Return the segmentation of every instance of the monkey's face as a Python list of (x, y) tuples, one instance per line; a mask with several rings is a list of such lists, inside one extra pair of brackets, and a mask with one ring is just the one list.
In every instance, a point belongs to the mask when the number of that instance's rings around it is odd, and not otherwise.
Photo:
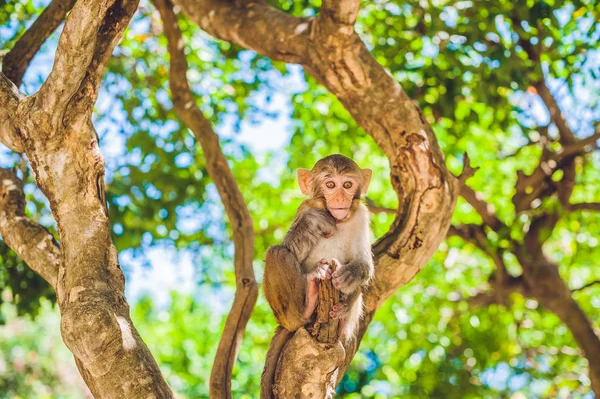
[(339, 174), (326, 174), (321, 181), (319, 190), (323, 193), (328, 211), (340, 222), (349, 216), (354, 198), (360, 197), (359, 187), (359, 180), (355, 177), (351, 175)]

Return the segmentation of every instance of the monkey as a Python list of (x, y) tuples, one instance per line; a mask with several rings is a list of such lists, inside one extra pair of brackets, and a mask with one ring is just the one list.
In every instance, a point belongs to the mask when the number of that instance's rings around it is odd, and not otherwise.
[(266, 251), (263, 284), (264, 294), (279, 325), (269, 348), (261, 381), (261, 398), (272, 398), (272, 390), (278, 358), (285, 344), (296, 330), (314, 321), (314, 313), (318, 303), (318, 290), (320, 281), (332, 278), (334, 287), (340, 290), (342, 297), (340, 302), (334, 306), (329, 317), (340, 319), (340, 339), (345, 343), (354, 338), (363, 311), (362, 290), (373, 277), (374, 269), (370, 240), (369, 211), (361, 200), (361, 195), (366, 194), (372, 175), (371, 169), (362, 169), (352, 160), (342, 155), (334, 154), (319, 160), (311, 170), (301, 169), (297, 170), (298, 181), (302, 194), (309, 197), (300, 205), (295, 218), (281, 245), (273, 245)]

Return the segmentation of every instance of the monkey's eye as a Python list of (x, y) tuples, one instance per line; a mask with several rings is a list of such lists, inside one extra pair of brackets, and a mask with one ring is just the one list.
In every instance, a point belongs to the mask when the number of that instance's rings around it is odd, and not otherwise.
[(331, 181), (330, 181), (325, 184), (327, 188), (331, 189), (335, 188), (335, 183)]
[(345, 189), (349, 189), (352, 188), (353, 185), (352, 182), (348, 181), (346, 182), (344, 182), (343, 186)]

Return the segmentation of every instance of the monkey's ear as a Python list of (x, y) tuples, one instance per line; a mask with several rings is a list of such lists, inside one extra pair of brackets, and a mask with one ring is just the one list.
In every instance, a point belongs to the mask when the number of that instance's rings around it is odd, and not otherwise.
[(361, 193), (366, 195), (369, 185), (372, 175), (372, 170), (370, 169), (363, 169), (361, 170), (363, 177), (363, 184), (361, 188)]
[(305, 195), (310, 196), (311, 192), (309, 183), (310, 177), (310, 170), (301, 168), (297, 170), (298, 181), (302, 194)]

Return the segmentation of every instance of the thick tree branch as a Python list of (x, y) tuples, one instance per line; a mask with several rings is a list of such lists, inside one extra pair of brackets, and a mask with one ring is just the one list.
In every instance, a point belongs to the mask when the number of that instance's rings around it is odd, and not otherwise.
[(17, 87), (21, 84), (23, 76), (31, 61), (42, 45), (64, 20), (66, 15), (73, 6), (76, 0), (53, 0), (44, 10), (31, 26), (19, 39), (8, 54), (4, 58), (2, 62), (2, 71)]
[(9, 169), (0, 169), (0, 234), (7, 246), (14, 250), (21, 259), (33, 270), (42, 276), (52, 287), (56, 289), (58, 272), (60, 261), (60, 249), (52, 234), (45, 228), (25, 216), (25, 198), (22, 181)]
[(138, 0), (117, 0), (108, 10), (98, 31), (96, 39), (96, 44), (92, 58), (88, 67), (86, 75), (82, 81), (78, 90), (69, 103), (63, 123), (68, 124), (84, 123), (89, 118), (91, 114), (98, 95), (98, 91), (104, 74), (104, 70), (112, 55), (113, 50), (121, 38), (123, 32), (127, 26), (138, 5)]
[[(34, 172), (37, 184), (48, 199), (57, 224), (61, 245), (61, 255), (55, 287), (61, 314), (61, 331), (64, 342), (74, 355), (81, 374), (95, 397), (122, 398), (173, 397), (172, 391), (162, 376), (154, 359), (134, 327), (129, 315), (129, 307), (124, 297), (124, 279), (112, 241), (104, 188), (104, 161), (98, 147), (97, 136), (92, 125), (90, 113), (83, 115), (69, 115), (73, 110), (90, 109), (95, 99), (94, 92), (86, 89), (86, 81), (99, 82), (103, 72), (103, 66), (137, 7), (137, 0), (96, 1), (79, 0), (68, 17), (60, 39), (55, 63), (50, 76), (36, 95), (22, 99), (11, 120), (22, 138), (21, 144)], [(10, 103), (19, 100), (6, 86), (3, 78), (0, 85), (0, 101)], [(63, 123), (69, 119), (80, 123)]]
[(333, 35), (343, 35), (347, 36), (353, 33), (354, 29), (353, 27), (359, 11), (360, 5), (360, 0), (324, 0), (322, 3), (319, 15), (316, 22), (321, 25)]
[[(78, 0), (67, 18), (59, 41), (53, 68), (50, 74), (38, 92), (39, 100), (46, 104), (45, 110), (61, 110), (62, 112), (51, 112), (54, 114), (51, 122), (55, 128), (59, 126), (59, 123), (67, 104), (76, 93), (85, 77), (96, 50), (98, 32), (105, 22), (106, 13), (114, 3), (138, 3), (134, 0)], [(98, 43), (100, 47), (104, 43)]]
[(209, 0), (198, 1), (184, 0), (174, 2), (180, 7), (186, 16), (191, 19), (205, 31), (217, 38), (235, 43), (247, 49), (251, 49), (272, 59), (295, 63), (302, 63), (307, 57), (310, 33), (312, 22), (306, 19), (290, 16), (275, 9), (264, 2), (244, 2), (248, 5), (238, 5), (231, 1)]
[(15, 122), (18, 104), (24, 97), (19, 91), (17, 87), (0, 71), (0, 142), (15, 152), (23, 152), (23, 148), (20, 137), (16, 128)]
[(218, 137), (211, 125), (196, 105), (193, 93), (189, 86), (186, 76), (188, 66), (185, 56), (180, 28), (169, 0), (153, 0), (161, 16), (171, 58), (170, 85), (174, 109), (178, 115), (190, 129), (201, 146), (206, 159), (206, 168), (218, 191), (231, 225), (235, 250), (234, 259), (236, 282), (236, 292), (233, 305), (227, 319), (214, 360), (210, 381), (210, 397), (221, 398), (231, 397), (231, 374), (242, 340), (245, 329), (257, 299), (258, 289), (253, 270), (254, 248), (254, 240), (253, 221), (239, 188), (220, 146)]
[(548, 259), (541, 251), (541, 246), (532, 249), (526, 244), (518, 247), (515, 253), (523, 269), (523, 275), (533, 297), (544, 307), (556, 314), (572, 333), (580, 348), (582, 348), (588, 361), (590, 370), (590, 378), (592, 382), (592, 388), (596, 394), (600, 393), (600, 340), (594, 331), (593, 325), (581, 308), (573, 298), (571, 291), (560, 276), (558, 269), (558, 265)]

